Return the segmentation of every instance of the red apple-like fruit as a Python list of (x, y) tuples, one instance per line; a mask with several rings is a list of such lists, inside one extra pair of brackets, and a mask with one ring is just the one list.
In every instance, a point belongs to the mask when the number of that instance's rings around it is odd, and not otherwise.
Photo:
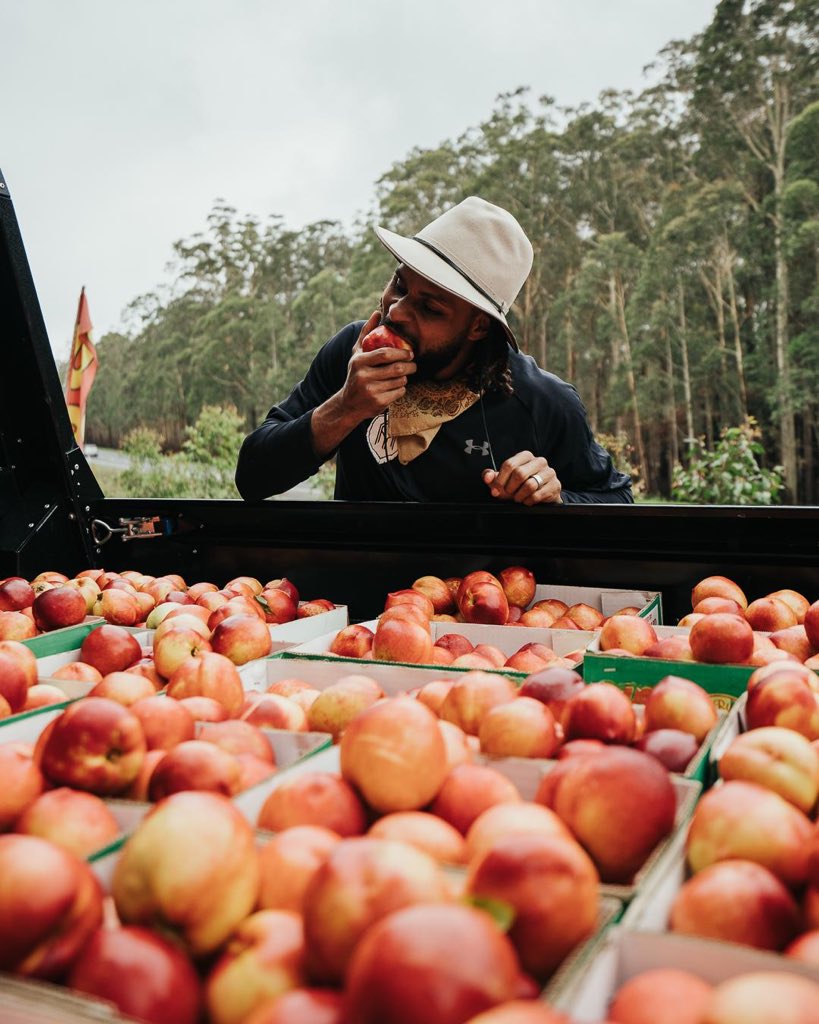
[(157, 749), (167, 750), (184, 741), (193, 739), (195, 735), (195, 721), (191, 712), (178, 701), (161, 695), (154, 694), (146, 697), (131, 705), (130, 711), (142, 724), (148, 750)]
[(149, 924), (161, 919), (165, 928), (176, 936), (194, 957), (214, 952), (229, 938), (238, 924), (251, 913), (257, 899), (260, 875), (253, 828), (229, 799), (214, 793), (186, 791), (167, 796), (141, 821), (123, 847), (114, 869), (111, 890), (120, 920), (128, 924)]
[(464, 763), (456, 766), (449, 771), (430, 807), (431, 812), (441, 817), (465, 836), (475, 820), (485, 811), (496, 804), (521, 802), (521, 796), (514, 784), (496, 769), (488, 766), (470, 763)]
[(68, 706), (54, 722), (42, 749), (41, 769), (51, 784), (70, 786), (104, 796), (113, 795), (125, 789), (138, 774), (146, 749), (145, 737), (140, 721), (120, 703), (102, 698), (85, 698)]
[(217, 701), (223, 706), (229, 717), (236, 717), (241, 713), (244, 703), (244, 691), (241, 678), (235, 664), (226, 656), (213, 651), (204, 651), (197, 657), (191, 657), (181, 662), (169, 679), (167, 693), (169, 697), (180, 699), (195, 697), (208, 697)]
[(45, 789), (46, 781), (33, 757), (33, 747), (29, 744), (18, 742), (0, 743), (0, 777), (4, 781), (0, 790), (0, 831), (8, 831), (26, 807), (36, 800)]
[(231, 754), (251, 754), (271, 765), (275, 765), (275, 755), (268, 740), (260, 728), (246, 721), (238, 720), (230, 720), (222, 722), (202, 724), (197, 738), (203, 741), (212, 743)]
[(361, 835), (366, 831), (367, 823), (366, 810), (354, 788), (340, 776), (329, 772), (309, 772), (284, 781), (270, 792), (258, 815), (258, 828), (274, 832), (281, 832), (294, 826), (315, 825), (328, 829), (342, 837)]
[(538, 979), (547, 979), (577, 944), (592, 934), (596, 927), (599, 913), (599, 875), (589, 856), (573, 839), (535, 833), (523, 834), (518, 833), (499, 838), (470, 865), (465, 892), (472, 897), (499, 901), (512, 907), (515, 916), (508, 934), (516, 949), (524, 970)]
[(155, 802), (178, 792), (192, 790), (213, 792), (229, 797), (235, 795), (240, 789), (240, 765), (234, 755), (212, 743), (195, 739), (182, 742), (168, 751), (155, 768), (151, 776), (148, 789), (149, 799)]
[(418, 664), (432, 664), (432, 641), (428, 624), (413, 620), (411, 617), (388, 617), (386, 613), (380, 617), (373, 640), (372, 653), (375, 660), (400, 662)]
[(419, 578), (412, 583), (412, 588), (424, 594), (432, 603), (435, 614), (446, 614), (454, 611), (456, 607), (452, 593), (446, 582), (439, 577), (432, 575), (427, 575)]
[(39, 628), (45, 631), (76, 625), (82, 622), (86, 615), (86, 599), (77, 588), (65, 585), (55, 587), (38, 595), (33, 602), (33, 612), (35, 622)]
[(550, 709), (556, 720), (565, 727), (565, 708), (572, 697), (583, 690), (585, 685), (581, 676), (575, 670), (554, 666), (532, 673), (522, 684), (519, 691), (521, 696), (531, 697), (542, 702)]
[(381, 812), (420, 809), (436, 796), (447, 774), (445, 745), (435, 715), (424, 705), (408, 696), (401, 696), (379, 702), (364, 710), (348, 724), (340, 740), (340, 759), (342, 776), (359, 790), (367, 804)]
[(375, 681), (365, 675), (352, 675), (343, 678), (325, 688), (311, 704), (307, 714), (308, 727), (314, 731), (330, 733), (336, 742), (353, 719), (384, 696), (382, 689)]
[(257, 1008), (247, 1019), (246, 1024), (344, 1024), (344, 999), (342, 994), (331, 989), (309, 988), (302, 987), (290, 990)]
[(483, 753), (494, 756), (550, 758), (560, 744), (554, 718), (550, 710), (541, 702), (529, 697), (517, 697), (508, 703), (495, 705), (484, 715), (479, 728), (480, 748)]
[(808, 870), (808, 842), (812, 833), (812, 825), (807, 816), (776, 793), (754, 783), (737, 780), (724, 782), (708, 791), (697, 804), (687, 836), (687, 859), (692, 870), (697, 873), (715, 862), (737, 859), (751, 860), (769, 869), (789, 887), (804, 885)]
[(485, 912), (468, 906), (423, 904), (404, 908), (382, 919), (367, 931), (352, 956), (346, 979), (347, 1014), (359, 1024), (416, 1024), (461, 1024), (487, 1009), (520, 996), (527, 989), (513, 945)]
[(529, 801), (495, 804), (484, 811), (473, 821), (466, 834), (467, 857), (471, 864), (499, 840), (511, 835), (527, 834), (536, 834), (561, 838), (568, 840), (573, 838), (570, 831), (560, 818), (550, 809), (538, 803)]
[(798, 624), (796, 612), (785, 602), (775, 597), (764, 597), (751, 602), (746, 608), (744, 613), (747, 620), (754, 630), (772, 632), (790, 627)]
[(470, 735), (478, 735), (482, 721), (491, 708), (515, 699), (517, 695), (515, 684), (507, 677), (500, 674), (481, 671), (474, 671), (462, 675), (454, 681), (441, 705), (440, 717), (457, 725)]
[(689, 732), (673, 728), (658, 728), (644, 733), (635, 744), (636, 748), (654, 757), (670, 771), (680, 773), (684, 773), (691, 761), (697, 753), (700, 745), (697, 739)]
[(329, 648), (329, 652), (341, 657), (354, 658), (361, 658), (372, 649), (374, 635), (372, 630), (360, 623), (355, 623), (343, 628), (334, 637)]
[(746, 713), (747, 727), (752, 730), (764, 726), (778, 726), (792, 729), (812, 740), (819, 738), (819, 703), (815, 692), (799, 673), (784, 668), (777, 672), (772, 672), (755, 685), (747, 694)]
[(782, 881), (766, 868), (752, 861), (736, 859), (715, 863), (698, 872), (681, 886), (670, 911), (670, 929), (681, 933), (747, 945), (762, 949), (780, 950), (794, 938), (799, 928), (799, 909), (795, 898)]
[(0, 611), (19, 611), (32, 606), (36, 595), (30, 583), (21, 577), (10, 577), (0, 583)]
[(567, 740), (580, 739), (599, 739), (606, 743), (627, 744), (634, 738), (636, 729), (635, 713), (631, 701), (622, 690), (613, 684), (600, 682), (584, 686), (567, 704), (565, 714), (565, 734)]
[(108, 674), (90, 690), (88, 697), (101, 697), (116, 701), (127, 708), (139, 701), (156, 694), (156, 687), (150, 679), (141, 673), (137, 674), (129, 671), (116, 671)]
[(0, 842), (0, 970), (40, 979), (58, 979), (70, 967), (102, 920), (102, 890), (99, 882), (86, 863), (75, 855), (43, 839), (21, 835), (2, 835)]
[(90, 793), (64, 787), (60, 787), (43, 793), (30, 803), (15, 823), (14, 831), (21, 834), (36, 836), (49, 841), (73, 853), (80, 858), (85, 858), (114, 841), (120, 834), (120, 827), (115, 817), (102, 799)]
[(313, 876), (341, 838), (337, 833), (321, 826), (311, 825), (285, 827), (259, 850), (261, 882), (257, 905), (259, 909), (291, 910), (300, 914), (303, 909), (304, 895)]
[(479, 580), (473, 583), (466, 577), (459, 590), (458, 608), (465, 621), (470, 623), (505, 624), (509, 614), (509, 604), (504, 591), (498, 582), (483, 581)]
[(388, 814), (377, 819), (367, 833), (371, 838), (386, 839), (406, 843), (421, 850), (441, 863), (460, 864), (466, 860), (466, 846), (464, 838), (455, 828), (436, 815), (421, 811), (407, 811)]
[(527, 567), (515, 565), (504, 568), (497, 575), (506, 596), (509, 606), (514, 606), (523, 609), (527, 608), (535, 596), (536, 582), (534, 574)]
[(668, 772), (656, 759), (642, 752), (622, 747), (611, 747), (597, 754), (565, 759), (551, 774), (560, 773), (558, 783), (549, 787), (547, 774), (536, 798), (554, 810), (592, 857), (604, 882), (629, 882), (659, 842), (668, 836), (673, 829), (676, 811), (676, 797)]
[(805, 813), (810, 814), (819, 795), (819, 750), (804, 736), (790, 728), (760, 727), (741, 734), (734, 739), (719, 760), (719, 776), (725, 780), (738, 779), (756, 783), (777, 793)]
[(701, 662), (721, 664), (730, 663), (737, 664), (745, 662), (752, 654), (754, 647), (754, 633), (750, 624), (742, 617), (728, 613), (715, 613), (705, 616), (691, 627), (689, 640), (694, 659)]
[(716, 986), (702, 1019), (709, 1024), (767, 1024), (771, 1021), (778, 1020), (806, 1024), (813, 1024), (819, 999), (819, 985), (814, 980), (783, 971), (754, 971), (732, 976)]
[(444, 902), (449, 899), (448, 885), (440, 867), (432, 857), (405, 843), (367, 837), (342, 840), (336, 845), (316, 871), (304, 894), (303, 913), (311, 975), (322, 981), (337, 985), (343, 980), (348, 963), (357, 943), (374, 923), (389, 914), (411, 904)]
[(303, 924), (300, 914), (283, 910), (262, 910), (253, 914), (240, 923), (222, 954), (207, 976), (205, 987), (205, 998), (209, 1021), (213, 1024), (243, 1024), (252, 1012), (283, 993), (306, 984), (306, 950)]
[(740, 587), (733, 581), (723, 576), (716, 575), (705, 578), (696, 584), (692, 591), (691, 598), (692, 609), (703, 599), (712, 596), (724, 597), (734, 600), (744, 609), (748, 604), (746, 596)]
[(382, 348), (393, 348), (405, 350), (409, 353), (409, 359), (413, 358), (413, 350), (410, 344), (393, 330), (384, 325), (379, 325), (361, 340), (360, 347), (362, 352), (368, 352)]
[(714, 987), (691, 972), (672, 967), (663, 967), (644, 970), (625, 981), (617, 990), (608, 1008), (607, 1019), (613, 1024), (680, 1024), (700, 1024)]
[(654, 628), (647, 620), (636, 616), (616, 614), (608, 618), (602, 625), (599, 636), (599, 641), (601, 652), (614, 648), (626, 650), (638, 656), (643, 654), (648, 647), (656, 642), (657, 638)]
[(92, 630), (85, 638), (80, 647), (79, 660), (93, 666), (104, 676), (111, 672), (125, 670), (142, 657), (142, 649), (135, 636), (122, 626), (106, 623)]
[(72, 967), (67, 983), (72, 990), (112, 1003), (125, 1017), (157, 1024), (198, 1024), (202, 1003), (200, 980), (191, 962), (178, 947), (155, 932), (138, 926), (112, 927), (103, 926), (93, 934)]
[(236, 665), (242, 665), (252, 660), (267, 657), (272, 650), (272, 640), (267, 624), (261, 619), (241, 614), (227, 617), (215, 627), (211, 639), (212, 651), (225, 655)]
[(702, 742), (713, 727), (717, 724), (718, 714), (712, 699), (704, 689), (696, 683), (681, 677), (670, 675), (661, 679), (651, 691), (645, 705), (645, 722), (646, 732), (658, 729), (678, 729), (692, 734), (698, 742)]
[(274, 694), (254, 694), (247, 702), (240, 719), (260, 728), (281, 729), (293, 732), (305, 732), (309, 729), (307, 711), (296, 699)]
[(22, 612), (10, 611), (0, 612), (0, 640), (13, 640), (20, 641), (32, 638), (37, 635), (38, 631), (32, 617)]

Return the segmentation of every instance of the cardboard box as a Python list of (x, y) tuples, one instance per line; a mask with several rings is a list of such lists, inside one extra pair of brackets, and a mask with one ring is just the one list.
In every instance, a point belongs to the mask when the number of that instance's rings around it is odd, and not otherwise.
[(607, 1010), (613, 996), (626, 981), (644, 971), (660, 968), (674, 968), (694, 973), (710, 984), (717, 984), (735, 976), (753, 971), (784, 971), (819, 982), (819, 968), (790, 958), (728, 943), (672, 934), (656, 934), (629, 930), (624, 923), (609, 930), (602, 945), (576, 964), (572, 975), (562, 974), (560, 986), (550, 986), (549, 993), (550, 1006), (569, 1014), (575, 1024), (596, 1024), (606, 1018)]
[(538, 583), (532, 603), (549, 598), (555, 598), (561, 600), (570, 606), (579, 603), (585, 603), (595, 608), (607, 617), (626, 607), (635, 606), (640, 608), (640, 616), (655, 625), (662, 623), (662, 595), (655, 591), (608, 588), (576, 587)]
[[(467, 637), (473, 644), (484, 643), (496, 646), (509, 657), (527, 643), (534, 642), (542, 643), (550, 647), (560, 656), (579, 650), (585, 650), (595, 634), (589, 631), (573, 630), (557, 630), (515, 626), (511, 627), (437, 621), (430, 622), (433, 642), (445, 634), (456, 633)], [(342, 658), (329, 654), (329, 649), (337, 630), (282, 652), (282, 658), (317, 659), (330, 659), (359, 667), (373, 665), (373, 661), (350, 658)], [(433, 665), (414, 666), (408, 663), (383, 662), (392, 666), (434, 668), (438, 672), (444, 669), (454, 674), (475, 671), (468, 667), (439, 666)], [(485, 670), (501, 672), (522, 680), (526, 674), (503, 668)], [(372, 619), (361, 624), (374, 631), (378, 620)]]
[(133, 1024), (133, 1019), (121, 1017), (113, 1004), (74, 992), (64, 987), (46, 982), (24, 979), (4, 974), (0, 976), (0, 1005), (2, 1009), (2, 1024)]
[(43, 633), (35, 637), (22, 641), (25, 646), (29, 647), (38, 659), (46, 656), (65, 651), (78, 649), (87, 635), (95, 628), (104, 623), (104, 619), (98, 616), (87, 616), (83, 622), (75, 626), (67, 627)]
[[(583, 677), (588, 682), (606, 681), (614, 683), (631, 695), (633, 700), (644, 702), (646, 695), (640, 691), (649, 689), (667, 675), (675, 675), (695, 681), (710, 694), (717, 707), (727, 711), (738, 697), (745, 691), (748, 678), (756, 668), (749, 666), (725, 665), (612, 655), (599, 651), (599, 636), (594, 636), (586, 649), (583, 661)], [(677, 635), (687, 635), (689, 631), (684, 628), (658, 625), (655, 629), (659, 638)]]

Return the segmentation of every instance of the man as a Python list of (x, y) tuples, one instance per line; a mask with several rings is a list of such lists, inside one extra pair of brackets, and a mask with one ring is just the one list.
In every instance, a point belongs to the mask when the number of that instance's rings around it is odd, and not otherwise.
[[(411, 501), (512, 501), (527, 507), (546, 503), (631, 502), (630, 478), (614, 469), (609, 454), (593, 439), (581, 400), (572, 386), (539, 368), (531, 357), (521, 354), (505, 316), (530, 272), (534, 251), (519, 224), (506, 210), (472, 196), (435, 219), (411, 239), (377, 227), (377, 236), (399, 263), (371, 319), (346, 326), (318, 352), (306, 376), (241, 445), (235, 484), (245, 499), (258, 499), (287, 490), (315, 473), (327, 459), (336, 456), (336, 498), (344, 500)], [(378, 326), (387, 328), (411, 347), (362, 348), (363, 339)]]

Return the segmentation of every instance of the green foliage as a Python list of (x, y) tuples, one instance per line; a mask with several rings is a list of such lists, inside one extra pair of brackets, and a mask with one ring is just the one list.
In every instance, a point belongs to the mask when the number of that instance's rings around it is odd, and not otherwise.
[(634, 455), (634, 448), (625, 432), (621, 432), (616, 435), (601, 433), (597, 433), (597, 439), (601, 446), (607, 450), (611, 456), (615, 467), (621, 471), (631, 476), (633, 493), (635, 498), (644, 496), (646, 490), (644, 482), (641, 478), (639, 466), (635, 465), (633, 461)]
[(125, 496), (143, 496), (197, 498), (238, 498), (233, 479), (238, 452), (244, 433), (243, 424), (234, 407), (205, 406), (193, 427), (189, 428), (181, 453), (162, 455), (162, 436), (151, 428), (139, 427), (125, 437), (124, 449), (131, 461), (130, 466), (120, 474), (118, 483)]
[(676, 500), (687, 503), (729, 505), (777, 504), (784, 486), (782, 466), (764, 469), (760, 463), (765, 451), (759, 441), (759, 431), (752, 419), (741, 426), (724, 429), (714, 449), (708, 449), (703, 438), (696, 438), (692, 443), (688, 466), (675, 465), (673, 474), (672, 497)]

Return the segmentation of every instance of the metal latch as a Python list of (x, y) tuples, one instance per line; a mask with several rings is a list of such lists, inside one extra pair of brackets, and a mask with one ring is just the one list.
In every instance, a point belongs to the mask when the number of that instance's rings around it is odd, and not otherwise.
[(119, 527), (113, 527), (98, 518), (91, 521), (91, 531), (94, 542), (98, 545), (103, 545), (115, 535), (120, 535), (123, 542), (136, 539), (146, 539), (163, 536), (166, 532), (161, 525), (162, 521), (160, 516), (147, 517), (119, 518)]

